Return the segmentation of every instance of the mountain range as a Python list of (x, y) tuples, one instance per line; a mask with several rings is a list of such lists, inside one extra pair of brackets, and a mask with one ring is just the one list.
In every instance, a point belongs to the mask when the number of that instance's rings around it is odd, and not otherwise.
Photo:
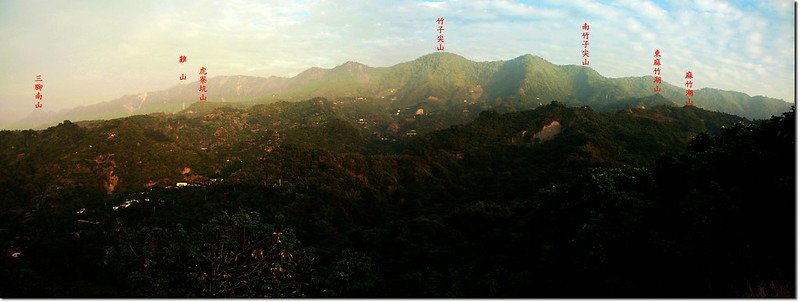
[[(253, 102), (194, 102), (176, 114), (151, 113), (112, 119), (61, 123), (43, 130), (0, 131), (0, 279), (0, 297), (409, 297), (430, 296), (455, 297), (687, 297), (794, 296), (794, 256), (794, 211), (794, 110), (760, 122), (692, 106), (679, 107), (661, 94), (610, 101), (604, 113), (587, 106), (567, 106), (555, 101), (542, 104), (523, 95), (456, 102), (427, 98), (405, 107), (399, 95), (308, 100), (249, 105)], [(153, 95), (148, 94), (139, 104), (143, 109)]]
[[(572, 106), (588, 105), (598, 110), (614, 110), (630, 106), (652, 106), (666, 103), (681, 106), (685, 103), (684, 88), (665, 83), (660, 84), (662, 98), (653, 98), (653, 76), (606, 78), (590, 67), (571, 65), (555, 65), (540, 57), (527, 54), (508, 61), (474, 62), (453, 53), (438, 52), (426, 55), (411, 61), (388, 67), (372, 67), (356, 62), (347, 62), (331, 69), (313, 67), (293, 77), (216, 76), (208, 80), (208, 101), (217, 102), (252, 104), (303, 100), (315, 97), (334, 99), (342, 97), (368, 97), (393, 108), (403, 108), (429, 101), (448, 106), (510, 98), (545, 104), (556, 100)], [(54, 112), (38, 111), (6, 127), (13, 129), (39, 129), (54, 125), (64, 120), (73, 121), (107, 119), (158, 112), (173, 113), (184, 109), (198, 100), (198, 82), (176, 85), (168, 89), (124, 96), (111, 101)], [(791, 104), (778, 99), (710, 88), (695, 90), (694, 103), (697, 107), (741, 116), (752, 119), (764, 119), (788, 110)], [(652, 104), (647, 101), (652, 99), (662, 100)]]

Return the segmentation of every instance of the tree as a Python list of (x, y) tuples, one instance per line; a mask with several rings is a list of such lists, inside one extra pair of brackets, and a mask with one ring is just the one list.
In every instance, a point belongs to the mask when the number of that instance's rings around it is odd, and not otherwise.
[(258, 213), (241, 211), (234, 214), (223, 213), (220, 217), (213, 219), (196, 230), (188, 231), (180, 224), (170, 229), (144, 227), (138, 231), (123, 227), (116, 229), (120, 239), (116, 247), (112, 248), (106, 261), (107, 265), (121, 267), (121, 272), (127, 272), (127, 279), (139, 295), (151, 297), (176, 297), (180, 296), (197, 297), (303, 297), (313, 260), (303, 249), (290, 228), (262, 223)]

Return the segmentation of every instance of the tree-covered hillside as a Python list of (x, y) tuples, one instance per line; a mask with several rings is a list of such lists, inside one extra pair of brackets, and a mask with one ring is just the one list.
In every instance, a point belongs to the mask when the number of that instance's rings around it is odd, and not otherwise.
[[(209, 78), (207, 99), (212, 102), (242, 103), (271, 103), (281, 101), (300, 101), (317, 97), (335, 99), (344, 97), (367, 99), (381, 106), (404, 108), (426, 103), (449, 107), (491, 102), (498, 99), (515, 98), (525, 102), (544, 104), (554, 101), (561, 101), (571, 106), (589, 106), (597, 110), (606, 111), (624, 108), (631, 99), (646, 98), (653, 95), (653, 76), (606, 78), (590, 67), (571, 65), (555, 65), (540, 57), (527, 54), (507, 61), (475, 62), (453, 53), (438, 52), (389, 67), (371, 67), (355, 62), (348, 62), (330, 69), (313, 67), (291, 78), (272, 77), (266, 78), (243, 76), (220, 76)], [(67, 119), (74, 121), (105, 119), (158, 112), (173, 113), (184, 109), (197, 101), (196, 82), (164, 90), (131, 95), (107, 102), (56, 113), (36, 112), (9, 128), (24, 129), (50, 126)], [(789, 110), (790, 103), (777, 99), (709, 88), (695, 90), (693, 101), (697, 107), (741, 116), (753, 119), (765, 119)], [(663, 103), (681, 106), (686, 102), (685, 91), (681, 85), (675, 86), (668, 83), (661, 84)]]
[(693, 107), (656, 106), (658, 98), (628, 99), (634, 107), (605, 112), (553, 102), (542, 105), (517, 98), (503, 98), (458, 109), (432, 103), (406, 108), (376, 105), (367, 98), (313, 99), (300, 102), (281, 102), (240, 109), (199, 103), (176, 114), (158, 114), (83, 123), (65, 122), (42, 131), (0, 131), (0, 246), (5, 250), (0, 265), (0, 297), (724, 297), (795, 296), (794, 227), (795, 110), (767, 120), (755, 121)]

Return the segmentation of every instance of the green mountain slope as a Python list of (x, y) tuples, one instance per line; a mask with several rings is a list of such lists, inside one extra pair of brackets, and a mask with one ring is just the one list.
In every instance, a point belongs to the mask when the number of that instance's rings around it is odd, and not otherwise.
[[(195, 104), (176, 114), (149, 114), (103, 121), (65, 122), (41, 131), (0, 131), (0, 247), (0, 294), (4, 297), (618, 297), (703, 297), (794, 296), (794, 249), (794, 112), (759, 122), (695, 107), (651, 106), (665, 101), (661, 96), (626, 99), (633, 107), (615, 111), (600, 111), (553, 102), (533, 109), (481, 111), (477, 103), (468, 108), (478, 118), (446, 128), (462, 111), (426, 114), (386, 111), (378, 99), (315, 99), (232, 108), (216, 102)], [(499, 99), (500, 110), (533, 103), (518, 97)]]
[[(235, 102), (268, 103), (284, 100), (297, 101), (317, 97), (332, 99), (343, 97), (370, 98), (397, 108), (414, 106), (423, 102), (434, 102), (441, 106), (451, 106), (458, 103), (485, 102), (502, 98), (515, 97), (523, 101), (545, 104), (555, 100), (578, 106), (587, 105), (599, 110), (620, 108), (620, 102), (653, 95), (653, 80), (652, 76), (617, 78), (607, 78), (588, 67), (571, 65), (559, 66), (532, 55), (524, 55), (508, 61), (474, 62), (455, 54), (441, 52), (423, 56), (415, 60), (388, 67), (373, 68), (356, 62), (348, 62), (331, 69), (311, 68), (292, 78), (231, 76), (222, 76), (210, 78), (208, 100), (214, 102)], [(193, 83), (174, 87), (166, 90), (127, 96), (108, 102), (55, 113), (35, 113), (11, 126), (20, 129), (52, 125), (63, 120), (105, 119), (156, 112), (176, 113), (198, 100), (197, 86)], [(788, 110), (790, 104), (780, 100), (759, 96), (752, 97), (742, 93), (708, 88), (696, 90), (693, 100), (697, 107), (733, 114), (753, 119), (764, 119)], [(675, 105), (681, 106), (685, 103), (684, 88), (663, 82), (661, 95)]]
[(453, 154), (483, 154), (489, 150), (510, 146), (540, 152), (544, 158), (561, 155), (549, 154), (547, 150), (560, 154), (567, 152), (591, 162), (611, 164), (646, 162), (663, 153), (683, 149), (692, 137), (704, 131), (716, 131), (723, 125), (744, 120), (739, 117), (691, 107), (658, 106), (651, 109), (631, 108), (615, 112), (598, 112), (586, 107), (571, 108), (555, 103), (530, 110), (500, 114), (493, 111), (482, 112), (473, 122), (425, 134), (465, 120), (457, 114), (419, 115), (395, 115), (362, 105), (357, 101), (345, 103), (318, 98), (300, 102), (282, 102), (239, 109), (229, 108), (220, 103), (196, 104), (179, 114), (170, 115), (158, 114), (136, 116), (105, 121), (80, 122), (81, 127), (68, 121), (42, 131), (4, 131), (0, 133), (3, 165), (37, 182), (45, 192), (74, 187), (87, 187), (111, 193), (167, 185), (177, 182), (235, 177), (243, 167), (253, 165), (277, 147), (293, 145), (326, 150), (331, 152), (396, 153), (405, 148), (413, 154), (426, 153), (441, 149)]
[(546, 150), (557, 152), (573, 152), (578, 156), (594, 162), (614, 165), (625, 164), (648, 163), (661, 154), (683, 150), (694, 136), (707, 131), (717, 133), (724, 125), (746, 121), (742, 117), (690, 107), (657, 106), (651, 109), (630, 108), (614, 112), (598, 112), (588, 107), (570, 107), (554, 102), (536, 109), (509, 113), (501, 115), (492, 111), (483, 112), (472, 122), (466, 125), (457, 125), (445, 130), (436, 131), (410, 144), (408, 149), (418, 153), (429, 153), (433, 150), (445, 150), (450, 153), (469, 154), (485, 154), (488, 150), (513, 146), (531, 149), (545, 157), (553, 157)]

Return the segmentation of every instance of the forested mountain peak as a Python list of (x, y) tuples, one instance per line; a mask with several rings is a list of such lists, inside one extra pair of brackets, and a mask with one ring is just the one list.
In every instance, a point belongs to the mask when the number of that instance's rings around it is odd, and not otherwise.
[[(430, 98), (445, 102), (486, 102), (502, 98), (517, 97), (524, 101), (546, 103), (554, 100), (577, 106), (587, 105), (599, 110), (614, 110), (624, 107), (624, 103), (631, 99), (653, 95), (653, 76), (606, 78), (590, 67), (571, 65), (555, 65), (538, 56), (526, 54), (507, 61), (475, 62), (454, 53), (437, 52), (422, 56), (414, 60), (387, 67), (371, 67), (352, 61), (330, 68), (312, 67), (291, 78), (239, 76), (216, 76), (209, 79), (207, 99), (214, 102), (270, 103), (280, 101), (298, 101), (315, 97), (334, 99), (342, 97), (368, 97), (403, 107), (414, 105)], [(66, 119), (77, 121), (91, 119), (113, 118), (155, 112), (173, 113), (184, 109), (197, 101), (198, 94), (192, 83), (164, 90), (124, 96), (116, 100), (55, 113), (31, 115), (13, 127), (20, 128), (51, 125)], [(693, 101), (697, 107), (734, 114), (749, 118), (765, 118), (788, 110), (789, 104), (780, 100), (758, 96), (752, 97), (742, 93), (705, 88), (696, 91)], [(685, 89), (663, 82), (661, 95), (674, 105), (681, 106), (685, 103)]]

